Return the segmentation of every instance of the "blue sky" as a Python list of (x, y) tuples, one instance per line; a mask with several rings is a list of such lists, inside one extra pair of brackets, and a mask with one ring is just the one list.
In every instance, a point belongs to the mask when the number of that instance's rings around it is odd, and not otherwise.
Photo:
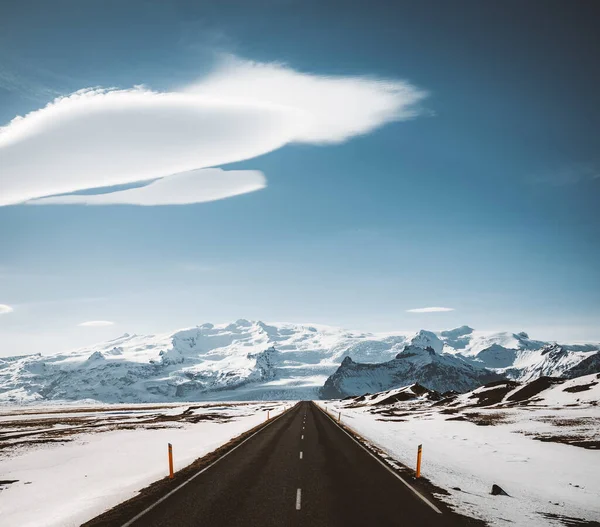
[[(354, 88), (357, 77), (371, 82), (357, 100), (334, 97), (342, 110), (318, 105), (317, 124), (300, 139), (295, 128), (280, 146), (257, 145), (264, 153), (230, 162), (226, 154), (269, 135), (249, 120), (249, 133), (225, 145), (220, 169), (239, 171), (257, 184), (253, 171), (264, 174), (265, 188), (224, 199), (181, 205), (0, 205), (0, 303), (13, 310), (0, 315), (0, 355), (46, 352), (87, 344), (127, 332), (158, 332), (196, 324), (245, 318), (334, 324), (364, 330), (445, 329), (468, 323), (477, 329), (527, 331), (537, 339), (600, 340), (600, 137), (596, 131), (600, 116), (597, 9), (593, 2), (375, 2), (76, 2), (64, 2), (21, 2), (0, 6), (0, 125), (45, 107), (53, 98), (96, 87), (130, 90), (138, 84), (162, 94), (196, 89), (197, 83), (229, 61), (244, 66), (231, 69), (227, 82), (245, 96), (245, 64), (262, 64), (289, 73), (290, 90), (301, 90), (305, 79), (340, 78)], [(54, 145), (67, 118), (53, 119), (44, 144), (36, 141), (20, 163), (35, 176), (25, 191), (27, 199), (63, 193), (62, 187), (49, 192), (64, 162), (83, 150), (82, 179), (97, 170), (108, 179), (114, 146), (91, 128), (61, 148), (59, 161), (43, 163), (46, 145)], [(326, 128), (318, 119), (341, 120), (383, 102), (379, 79), (409, 86), (415, 98), (402, 118), (378, 114), (377, 124), (335, 141), (318, 137)], [(0, 202), (25, 175), (5, 169), (0, 176)], [(148, 180), (158, 176), (151, 170), (166, 159), (160, 147), (148, 146)], [(0, 148), (0, 169), (21, 153)], [(414, 313), (407, 310), (435, 306), (453, 308), (448, 312)], [(116, 146), (126, 150), (140, 147), (127, 133)], [(179, 126), (176, 145), (187, 144), (186, 126)], [(114, 321), (110, 326), (79, 326), (83, 321)], [(211, 127), (208, 141), (221, 140)], [(209, 155), (221, 145), (207, 143)]]

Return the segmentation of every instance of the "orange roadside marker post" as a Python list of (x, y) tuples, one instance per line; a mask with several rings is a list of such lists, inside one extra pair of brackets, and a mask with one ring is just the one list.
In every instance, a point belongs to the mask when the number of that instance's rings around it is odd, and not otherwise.
[(172, 479), (174, 478), (173, 461), (173, 457), (172, 446), (169, 442), (168, 446), (168, 450), (169, 470), (169, 478)]
[(419, 445), (418, 446), (417, 460), (416, 473), (416, 478), (420, 478), (421, 468), (422, 448), (422, 444), (421, 444)]

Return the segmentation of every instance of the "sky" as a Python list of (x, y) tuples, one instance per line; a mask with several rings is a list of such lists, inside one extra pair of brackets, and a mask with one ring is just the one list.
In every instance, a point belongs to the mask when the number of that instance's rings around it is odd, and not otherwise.
[(94, 1), (24, 1), (0, 4), (0, 356), (52, 352), (90, 344), (128, 333), (157, 333), (209, 322), (228, 322), (239, 318), (328, 324), (366, 331), (446, 329), (466, 324), (481, 330), (527, 331), (535, 339), (566, 341), (600, 341), (600, 64), (598, 60), (600, 9), (595, 1), (496, 2), (428, 0), (388, 2), (284, 1)]

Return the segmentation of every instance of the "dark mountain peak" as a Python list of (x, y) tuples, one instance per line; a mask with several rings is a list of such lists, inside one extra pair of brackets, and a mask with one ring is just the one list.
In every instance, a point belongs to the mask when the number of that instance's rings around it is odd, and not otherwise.
[(541, 354), (544, 355), (551, 354), (553, 357), (558, 355), (565, 354), (568, 352), (561, 346), (555, 343), (551, 344), (548, 344), (544, 346), (543, 346)]
[(412, 345), (407, 345), (401, 352), (396, 355), (395, 359), (408, 359), (412, 357), (426, 356), (432, 358), (436, 356), (436, 353), (432, 346), (427, 346), (424, 347)]

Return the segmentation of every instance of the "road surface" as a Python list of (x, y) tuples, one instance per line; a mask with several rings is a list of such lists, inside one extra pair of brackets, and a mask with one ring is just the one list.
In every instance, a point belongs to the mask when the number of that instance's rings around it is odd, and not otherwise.
[(464, 521), (432, 501), (428, 504), (360, 446), (313, 403), (302, 402), (277, 419), (213, 466), (134, 521), (124, 518), (120, 525), (139, 527), (180, 527), (193, 526), (232, 527), (309, 526), (313, 527), (386, 526), (432, 527), (465, 525)]

